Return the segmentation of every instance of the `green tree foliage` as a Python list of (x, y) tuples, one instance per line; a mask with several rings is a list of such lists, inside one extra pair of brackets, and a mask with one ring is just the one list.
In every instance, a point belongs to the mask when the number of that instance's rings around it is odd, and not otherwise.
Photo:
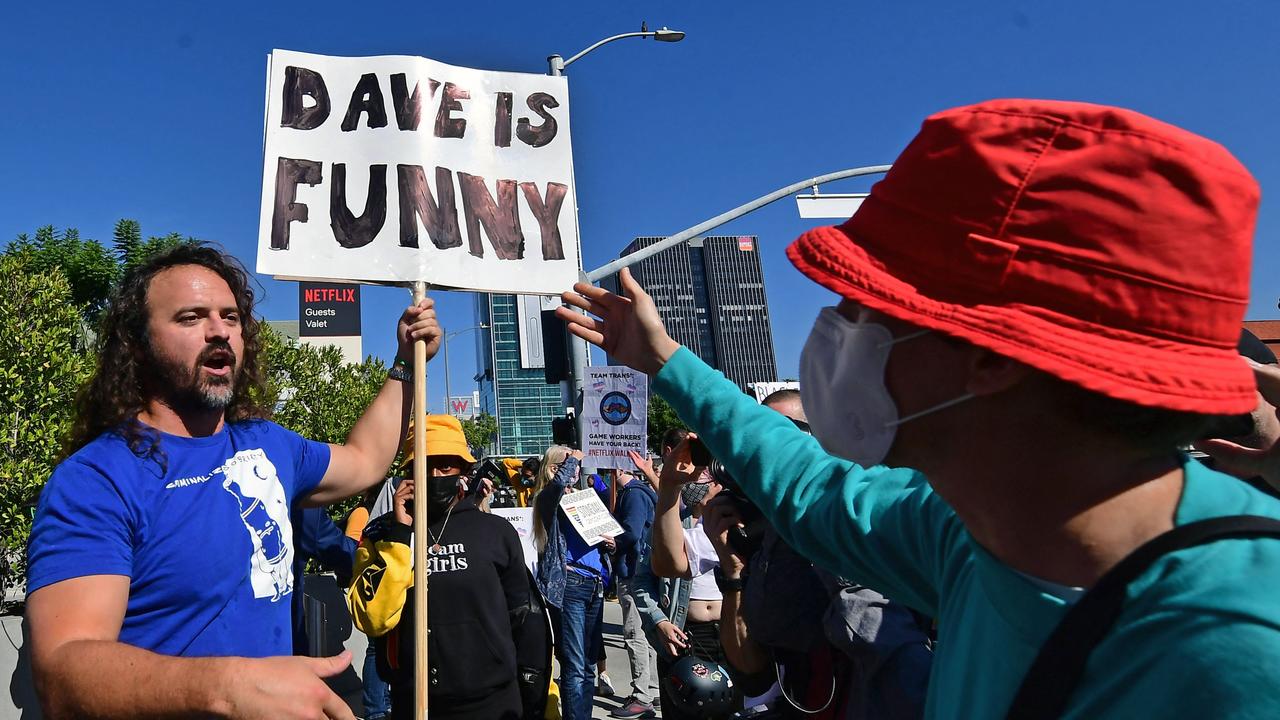
[(70, 286), (71, 300), (89, 326), (95, 324), (107, 302), (112, 291), (125, 273), (159, 252), (196, 239), (173, 233), (143, 240), (140, 224), (136, 220), (119, 220), (115, 226), (113, 248), (109, 249), (97, 240), (81, 239), (78, 229), (70, 228), (59, 231), (51, 225), (38, 228), (33, 237), (23, 232), (8, 245), (4, 252), (5, 256), (24, 254), (29, 272), (46, 273), (56, 269), (64, 275)]
[(76, 229), (57, 231), (52, 225), (38, 228), (33, 238), (24, 233), (18, 236), (6, 249), (5, 256), (25, 255), (24, 265), (28, 272), (37, 274), (58, 271), (69, 282), (70, 300), (88, 322), (96, 321), (112, 288), (119, 279), (119, 266), (113, 254), (98, 241), (81, 239)]
[[(56, 463), (62, 440), (73, 419), (75, 393), (92, 372), (96, 360), (83, 329), (98, 318), (123, 274), (157, 253), (193, 239), (176, 233), (144, 239), (138, 222), (123, 219), (116, 224), (111, 250), (93, 240), (83, 240), (75, 229), (59, 231), (50, 226), (38, 229), (33, 237), (21, 234), (0, 253), (0, 282), (7, 292), (0, 295), (0, 576), (6, 588), (20, 584), (25, 571), (25, 551), (36, 499)], [(275, 409), (274, 420), (305, 437), (324, 442), (341, 442), (384, 383), (387, 368), (373, 357), (358, 364), (344, 363), (338, 348), (301, 345), (264, 326), (262, 338), (263, 365), (266, 372), (264, 406)], [(333, 518), (341, 517), (355, 504), (355, 499), (329, 508)]]
[(76, 293), (59, 266), (49, 266), (37, 243), (49, 238), (55, 239), (43, 247), (57, 247), (67, 239), (42, 232), (43, 237), (27, 247), (11, 248), (0, 258), (0, 313), (0, 579), (5, 589), (19, 584), (25, 573), (25, 548), (34, 512), (34, 502), (56, 463), (62, 439), (72, 423), (76, 390), (92, 371), (93, 357), (77, 343), (81, 322), (75, 302)]
[(497, 422), (495, 418), (487, 413), (481, 413), (474, 418), (461, 421), (462, 428), (468, 444), (473, 448), (481, 449), (487, 448), (497, 432)]
[(659, 452), (663, 436), (672, 428), (688, 429), (668, 403), (660, 395), (650, 394), (648, 408), (648, 444), (651, 451), (655, 453)]
[[(309, 439), (331, 443), (342, 443), (367, 406), (373, 401), (386, 379), (387, 369), (380, 360), (370, 357), (358, 364), (344, 362), (340, 350), (333, 346), (318, 347), (301, 344), (282, 335), (263, 323), (262, 349), (267, 378), (265, 405), (274, 408), (273, 420)], [(344, 516), (359, 499), (353, 499), (330, 507), (330, 514), (336, 521)]]
[(341, 443), (364, 410), (373, 400), (386, 379), (386, 368), (380, 360), (370, 357), (360, 364), (345, 363), (340, 350), (334, 346), (317, 347), (299, 343), (280, 334), (264, 324), (262, 335), (269, 400), (275, 404), (274, 420), (307, 438), (323, 442)]
[(115, 250), (121, 273), (125, 274), (154, 255), (182, 244), (196, 242), (195, 238), (188, 236), (184, 237), (178, 233), (172, 233), (162, 236), (155, 236), (143, 241), (140, 224), (134, 220), (123, 219), (117, 222), (114, 230)]

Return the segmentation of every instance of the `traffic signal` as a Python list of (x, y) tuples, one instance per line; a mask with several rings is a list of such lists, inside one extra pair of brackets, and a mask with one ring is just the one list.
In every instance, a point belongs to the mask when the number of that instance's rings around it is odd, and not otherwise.
[(541, 324), (544, 359), (544, 374), (546, 383), (555, 384), (567, 380), (569, 376), (568, 345), (569, 337), (566, 324), (555, 315), (554, 310), (542, 310), (541, 315)]
[(552, 435), (553, 443), (566, 446), (577, 449), (579, 445), (577, 433), (576, 418), (572, 413), (564, 417), (554, 418), (552, 421)]

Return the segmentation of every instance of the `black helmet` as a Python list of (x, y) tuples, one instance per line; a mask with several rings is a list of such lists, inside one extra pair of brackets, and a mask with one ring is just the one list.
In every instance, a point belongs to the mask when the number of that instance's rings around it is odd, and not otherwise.
[(728, 672), (718, 663), (693, 656), (686, 656), (677, 660), (662, 679), (669, 697), (683, 714), (710, 719), (726, 718), (734, 712), (734, 699), (733, 684)]

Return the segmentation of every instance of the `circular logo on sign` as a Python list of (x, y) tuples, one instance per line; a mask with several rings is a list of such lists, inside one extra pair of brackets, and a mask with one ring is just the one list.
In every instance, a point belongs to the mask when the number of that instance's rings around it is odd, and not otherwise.
[(630, 399), (623, 393), (614, 391), (607, 394), (602, 398), (600, 405), (601, 416), (609, 425), (622, 425), (630, 419), (632, 410)]

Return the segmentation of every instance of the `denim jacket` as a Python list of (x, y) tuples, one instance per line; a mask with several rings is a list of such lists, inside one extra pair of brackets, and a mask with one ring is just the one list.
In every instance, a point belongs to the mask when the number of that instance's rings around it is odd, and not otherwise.
[(536, 577), (537, 587), (548, 603), (557, 608), (562, 607), (566, 577), (565, 557), (567, 541), (562, 532), (557, 515), (560, 501), (569, 485), (573, 482), (579, 463), (577, 458), (571, 456), (566, 458), (551, 481), (534, 500), (535, 522), (540, 522), (546, 530), (547, 541), (538, 558)]
[[(629, 589), (639, 611), (643, 629), (652, 648), (667, 661), (672, 659), (667, 657), (666, 644), (657, 631), (657, 625), (664, 620), (672, 622), (676, 627), (683, 629), (687, 619), (691, 583), (685, 578), (658, 578), (651, 570), (650, 555), (647, 551), (640, 558)], [(681, 522), (686, 529), (693, 526), (692, 518), (686, 518)], [(650, 538), (645, 537), (645, 547), (650, 546)]]

